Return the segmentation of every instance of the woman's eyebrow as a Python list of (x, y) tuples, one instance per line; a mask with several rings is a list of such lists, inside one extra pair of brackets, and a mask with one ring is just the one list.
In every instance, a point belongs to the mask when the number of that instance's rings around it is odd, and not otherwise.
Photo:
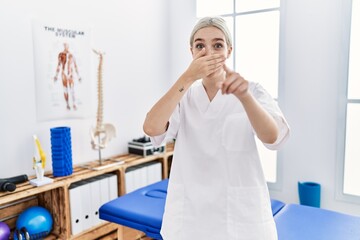
[(216, 41), (220, 41), (225, 42), (223, 38), (215, 38), (211, 41), (215, 42)]
[(204, 41), (204, 39), (200, 38), (198, 38), (194, 40), (194, 42), (199, 41)]
[[(222, 38), (215, 38), (211, 40), (214, 42), (219, 41), (225, 42), (226, 41)], [(202, 41), (206, 41), (204, 39), (200, 38), (197, 38), (193, 41), (195, 42), (200, 41), (204, 42)]]

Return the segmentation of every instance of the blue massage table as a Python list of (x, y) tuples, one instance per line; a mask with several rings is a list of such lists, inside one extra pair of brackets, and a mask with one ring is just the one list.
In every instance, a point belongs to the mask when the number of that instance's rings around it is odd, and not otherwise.
[(166, 195), (167, 193), (168, 179), (161, 181), (139, 189), (113, 200), (101, 206), (99, 212), (100, 219), (119, 224), (142, 231), (149, 237), (156, 239), (161, 239), (160, 231), (164, 209)]
[(360, 217), (353, 216), (319, 208), (318, 208), (295, 204), (286, 204), (274, 217), (277, 228), (279, 240), (360, 240)]
[[(294, 204), (286, 204), (275, 199), (271, 199), (272, 212), (278, 229), (279, 240), (360, 240), (360, 218), (322, 209)], [(102, 205), (99, 211), (99, 217), (104, 220), (139, 230), (143, 232), (149, 237), (156, 239), (162, 239), (160, 233), (168, 183), (168, 178), (127, 194)]]

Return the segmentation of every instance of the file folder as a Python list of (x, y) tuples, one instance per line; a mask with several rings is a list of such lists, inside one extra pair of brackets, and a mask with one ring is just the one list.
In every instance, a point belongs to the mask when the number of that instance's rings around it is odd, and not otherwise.
[(151, 162), (147, 167), (147, 184), (145, 185), (149, 185), (158, 182), (162, 180), (162, 166), (160, 162)]
[(127, 169), (126, 168), (125, 177), (125, 192), (128, 193), (132, 192), (135, 189), (134, 184), (135, 186), (134, 181), (134, 169), (135, 168), (131, 167)]
[(91, 206), (92, 222), (91, 226), (95, 226), (103, 222), (105, 222), (99, 218), (99, 209), (103, 203), (102, 201), (101, 203), (100, 188), (100, 182), (98, 178), (93, 178), (88, 181), (90, 186), (90, 196)]
[(109, 201), (109, 183), (108, 179), (106, 175), (103, 175), (99, 176), (100, 191), (99, 191), (101, 203), (105, 203)]
[(109, 174), (108, 178), (109, 184), (109, 200), (112, 200), (118, 197), (118, 178), (116, 174)]
[(79, 187), (78, 185), (78, 188), (80, 188), (81, 194), (81, 203), (80, 201), (82, 211), (82, 215), (81, 215), (83, 223), (82, 226), (82, 231), (86, 230), (92, 227), (93, 223), (93, 219), (94, 217), (92, 213), (92, 207), (91, 200), (93, 199), (90, 199), (91, 193), (90, 185), (88, 181), (82, 181)]
[(78, 187), (80, 183), (74, 183), (70, 185), (69, 190), (70, 207), (71, 227), (71, 231), (73, 235), (75, 235), (83, 231), (83, 221), (81, 217), (82, 216), (81, 193), (81, 188)]

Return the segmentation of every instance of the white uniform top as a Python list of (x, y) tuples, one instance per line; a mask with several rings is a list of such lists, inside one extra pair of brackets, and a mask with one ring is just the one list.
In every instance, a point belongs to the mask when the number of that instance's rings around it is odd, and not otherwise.
[[(196, 239), (219, 240), (276, 240), (277, 236), (275, 224), (272, 215), (270, 199), (254, 138), (255, 133), (251, 125), (240, 101), (233, 95), (222, 95), (220, 90), (211, 102), (210, 101), (200, 80), (192, 85), (181, 100), (171, 117), (169, 127), (166, 133), (152, 138), (153, 144), (158, 145), (167, 138), (175, 138), (176, 140), (161, 233), (164, 240), (189, 240)], [(280, 134), (275, 144), (264, 144), (271, 149), (277, 149), (289, 135), (289, 128), (281, 112), (276, 103), (268, 93), (258, 84), (250, 82), (249, 90), (257, 100), (276, 120)]]

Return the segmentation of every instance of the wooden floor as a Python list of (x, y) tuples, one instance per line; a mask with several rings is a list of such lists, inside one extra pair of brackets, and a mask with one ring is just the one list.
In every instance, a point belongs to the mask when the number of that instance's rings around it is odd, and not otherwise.
[(115, 231), (114, 233), (110, 234), (107, 235), (96, 239), (97, 240), (153, 240), (152, 238), (145, 236), (144, 236), (137, 238), (124, 236), (124, 239), (118, 239), (117, 234)]
[(111, 236), (109, 235), (105, 237), (99, 238), (96, 240), (155, 240), (149, 237), (145, 236), (138, 238), (130, 238), (118, 239), (116, 234)]
[[(97, 240), (153, 240), (153, 238), (147, 237), (144, 232), (142, 232), (138, 230), (123, 226), (121, 226), (121, 227), (114, 231), (103, 236), (99, 237), (93, 236)], [(91, 235), (91, 234), (86, 236), (87, 238), (88, 239), (92, 238)]]

